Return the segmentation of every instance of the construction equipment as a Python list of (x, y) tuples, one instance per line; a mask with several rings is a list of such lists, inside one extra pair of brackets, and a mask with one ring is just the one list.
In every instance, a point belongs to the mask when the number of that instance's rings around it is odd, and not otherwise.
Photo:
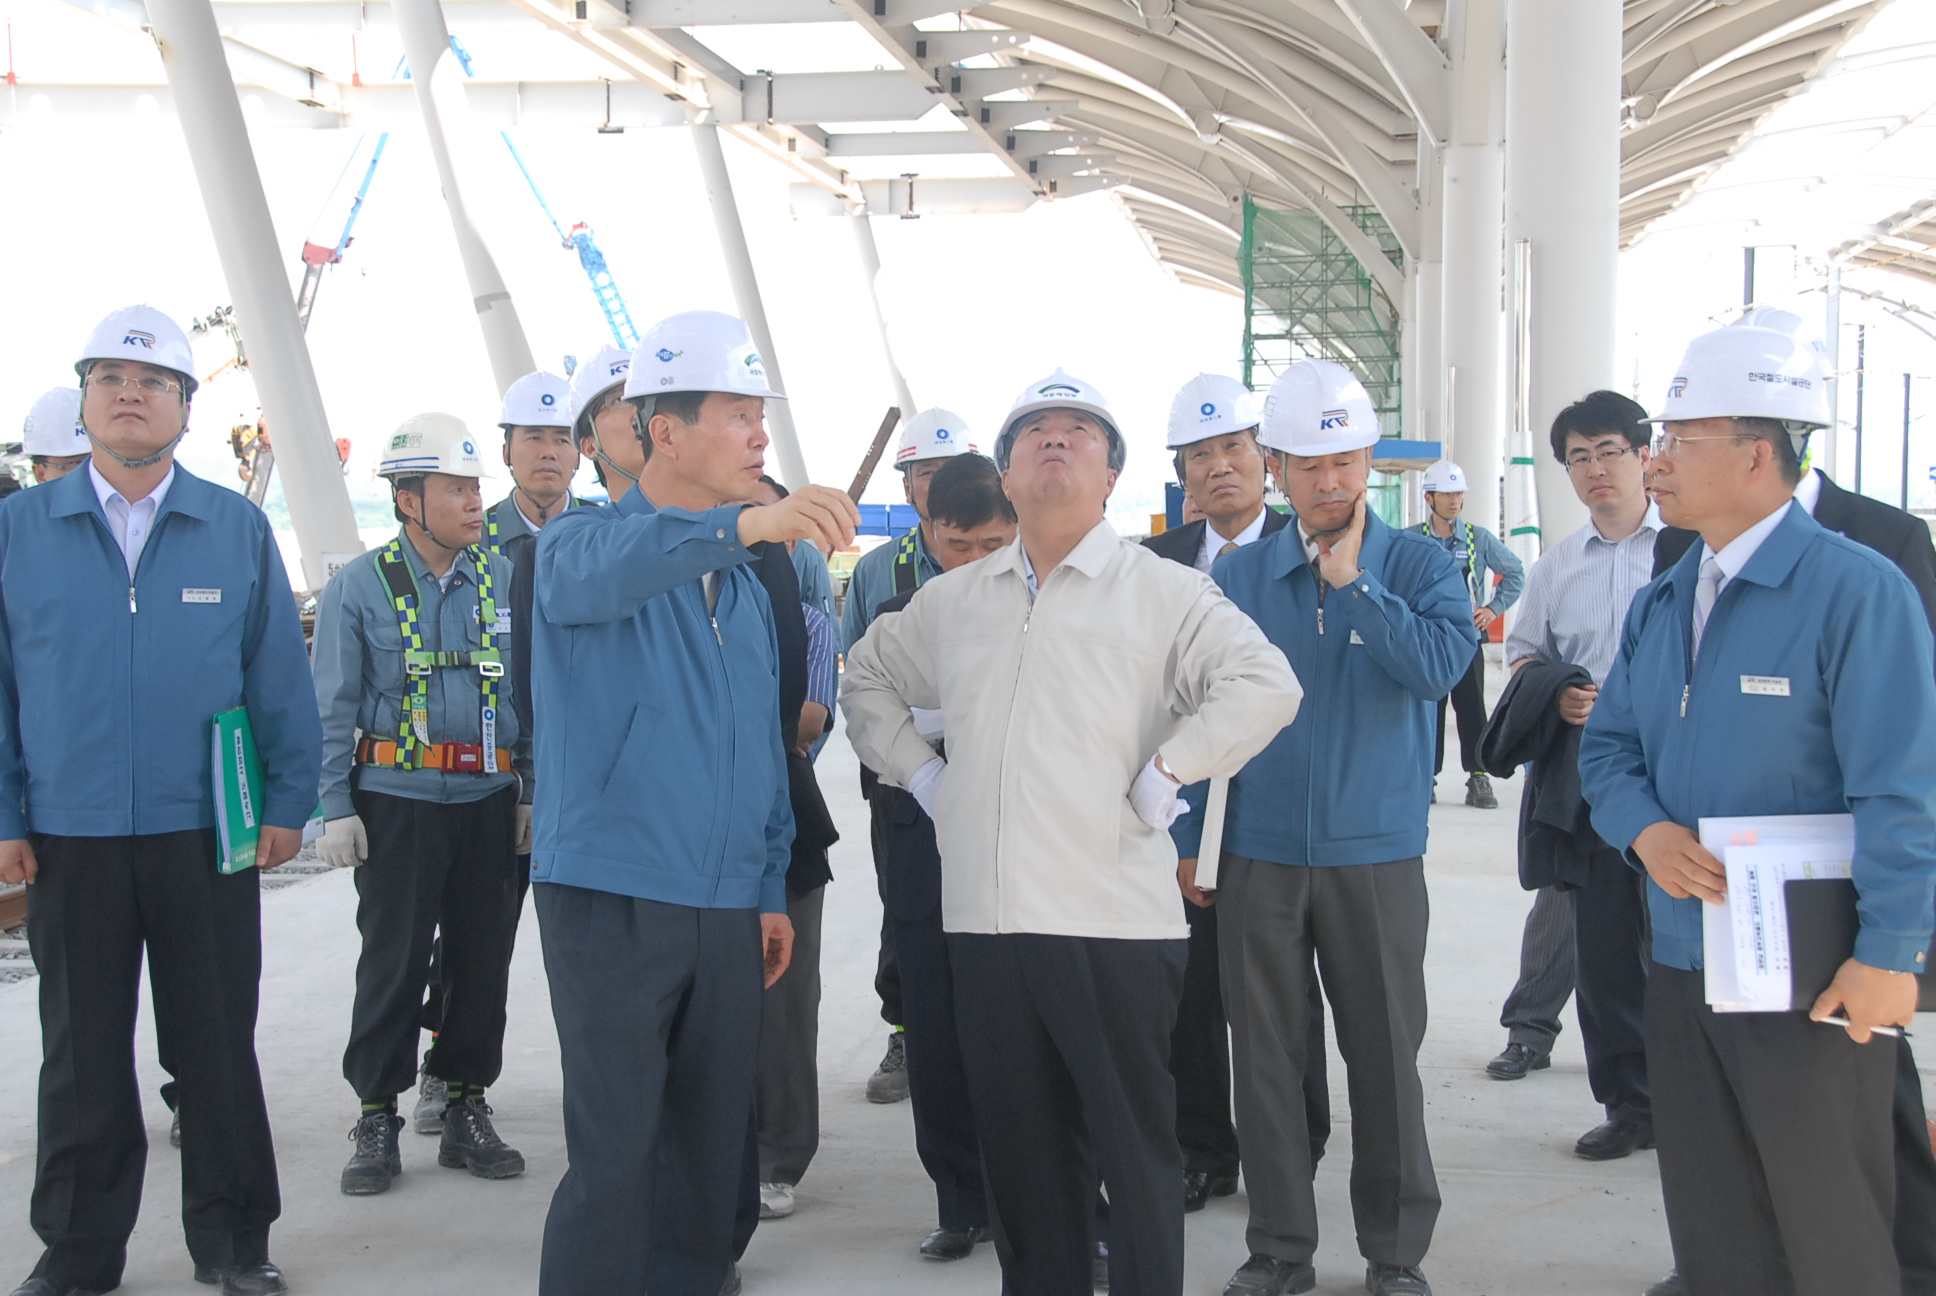
[(847, 493), (855, 502), (859, 502), (886, 448), (888, 441), (901, 417), (901, 412), (898, 407), (889, 407)]

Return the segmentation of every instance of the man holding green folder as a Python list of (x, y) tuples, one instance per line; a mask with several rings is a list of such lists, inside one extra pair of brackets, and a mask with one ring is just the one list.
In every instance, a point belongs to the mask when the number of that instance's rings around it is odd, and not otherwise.
[(281, 1211), (276, 1165), (254, 1045), (261, 956), (257, 870), (220, 870), (210, 755), (214, 715), (246, 706), (262, 763), (255, 864), (273, 868), (294, 856), (316, 799), (321, 737), (295, 603), (268, 520), (238, 493), (204, 482), (172, 462), (196, 384), (188, 339), (171, 318), (139, 305), (103, 319), (78, 359), (89, 464), (23, 495), (0, 514), (0, 882), (30, 882), (28, 927), (39, 983), (43, 1036), (38, 1157), (30, 1219), (47, 1249), (14, 1296), (62, 1296), (117, 1287), (140, 1204), (147, 1148), (132, 1049), (144, 951), (158, 1028), (172, 1042), (184, 1134), (182, 1220), (196, 1279), (232, 1296), (272, 1296), (287, 1289), (268, 1253), (268, 1230)]
[(388, 545), (341, 568), (322, 594), (314, 636), (315, 685), (324, 728), (322, 857), (336, 867), (357, 867), (358, 929), (363, 937), (344, 1073), (362, 1104), (340, 1186), (345, 1195), (381, 1194), (401, 1171), (396, 1099), (417, 1084), (417, 1036), (435, 932), (443, 937), (441, 1027), (424, 1068), (449, 1086), (438, 1164), (492, 1180), (520, 1175), (525, 1161), (495, 1133), (484, 1092), (501, 1070), (509, 968), (519, 910), (518, 855), (530, 849), (530, 739), (519, 723), (505, 662), (511, 637), (509, 558), (483, 547), (482, 456), (461, 420), (432, 412), (406, 420), (387, 441), (377, 472), (391, 481), (402, 531)]

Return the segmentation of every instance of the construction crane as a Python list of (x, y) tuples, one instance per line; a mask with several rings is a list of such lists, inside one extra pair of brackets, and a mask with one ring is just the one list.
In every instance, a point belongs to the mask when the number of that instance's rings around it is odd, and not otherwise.
[(628, 308), (589, 225), (583, 222), (576, 223), (567, 232), (552, 212), (536, 182), (507, 132), (500, 132), (503, 141), (564, 248), (575, 252), (585, 272), (617, 346), (628, 351), (636, 347), (639, 339)]

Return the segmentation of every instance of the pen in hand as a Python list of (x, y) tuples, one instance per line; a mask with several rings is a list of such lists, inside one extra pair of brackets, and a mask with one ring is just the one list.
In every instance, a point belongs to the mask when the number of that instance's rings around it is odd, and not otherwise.
[[(1913, 1038), (1910, 1033), (1899, 1027), (1883, 1025), (1879, 1025), (1870, 1028), (1873, 1033), (1901, 1038)], [(1853, 1025), (1845, 1016), (1826, 1016), (1814, 1019), (1822, 1024), (1847, 1028)]]

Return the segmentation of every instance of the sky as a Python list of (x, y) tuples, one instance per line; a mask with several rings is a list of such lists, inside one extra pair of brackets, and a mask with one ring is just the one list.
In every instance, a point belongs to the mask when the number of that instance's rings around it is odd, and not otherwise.
[[(1169, 475), (1162, 430), (1171, 394), (1198, 371), (1240, 372), (1242, 300), (1175, 282), (1108, 194), (1038, 204), (1022, 214), (873, 221), (883, 267), (879, 286), (897, 356), (918, 402), (961, 414), (986, 448), (1019, 390), (1059, 366), (1095, 385), (1111, 401), (1131, 450), (1110, 516), (1122, 531), (1144, 531)], [(1741, 245), (1761, 242), (1759, 297), (1794, 308), (1822, 331), (1821, 254), (1840, 237), (1928, 192), (1936, 153), (1922, 153), (1936, 110), (1936, 0), (1896, 0), (1850, 50), (1869, 59), (1777, 110), (1757, 140), (1708, 180), (1694, 199), (1621, 259), (1619, 384), (1653, 405), (1689, 336), (1730, 319), (1741, 304)], [(0, 249), (0, 418), (18, 419), (45, 388), (70, 383), (75, 353), (95, 319), (139, 300), (186, 320), (230, 301), (197, 182), (172, 115), (73, 118), (29, 110), (0, 132)], [(387, 493), (371, 473), (381, 438), (410, 414), (453, 412), (493, 441), (497, 397), (428, 152), (414, 128), (392, 134), (345, 261), (326, 273), (308, 338), (333, 435), (353, 444), (346, 482), (375, 538), (383, 533)], [(791, 215), (788, 172), (729, 137), (724, 144), (807, 464), (814, 479), (845, 487), (893, 394), (851, 232), (843, 218)], [(521, 128), (512, 135), (559, 220), (592, 224), (638, 326), (689, 308), (736, 311), (688, 133), (680, 128), (605, 134)], [(503, 147), (487, 137), (470, 203), (508, 285), (539, 365), (562, 372), (564, 356), (587, 357), (609, 338), (577, 258), (562, 247)], [(1, 0), (21, 87), (0, 92), (31, 103), (36, 82), (162, 80), (153, 44), (57, 0)], [(335, 241), (344, 203), (330, 196), (349, 162), (352, 184), (372, 143), (353, 132), (255, 126), (255, 153), (294, 290), (303, 240)], [(1936, 341), (1853, 301), (1846, 306), (1842, 368), (1852, 370), (1854, 324), (1871, 321), (1866, 487), (1893, 501), (1901, 479), (1901, 373), (1919, 374), (1936, 412)], [(234, 484), (227, 426), (256, 412), (249, 380), (228, 374), (203, 388), (181, 458), (194, 472)], [(1936, 427), (1918, 414), (1912, 439), (1911, 504), (1936, 505)], [(510, 58), (510, 34), (473, 40), (480, 77)], [(359, 46), (365, 79), (383, 79), (396, 57), (376, 39)], [(1867, 271), (1863, 283), (1910, 299), (1933, 295), (1898, 277)], [(205, 374), (229, 355), (219, 333), (195, 344)], [(866, 499), (899, 498), (892, 469), (879, 470)], [(485, 490), (495, 500), (509, 485), (502, 475)]]

